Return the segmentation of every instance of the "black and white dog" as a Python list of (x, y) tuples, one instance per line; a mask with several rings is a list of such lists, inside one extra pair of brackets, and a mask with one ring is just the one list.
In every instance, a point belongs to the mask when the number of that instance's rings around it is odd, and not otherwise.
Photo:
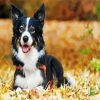
[[(13, 89), (17, 89), (19, 87), (23, 89), (32, 89), (40, 86), (46, 89), (48, 84), (52, 84), (54, 80), (54, 76), (55, 76), (58, 82), (56, 83), (57, 87), (59, 87), (65, 83), (68, 84), (68, 80), (67, 79), (63, 77), (63, 70), (62, 66), (59, 61), (55, 58), (51, 56), (46, 54), (45, 49), (44, 41), (42, 36), (44, 23), (45, 14), (45, 10), (44, 3), (31, 18), (24, 15), (23, 12), (13, 5), (12, 6), (11, 13), (12, 11), (13, 29), (12, 46), (13, 50), (12, 57), (13, 63), (16, 67), (16, 70), (14, 76), (14, 80)], [(69, 84), (72, 84), (70, 82), (69, 80)]]

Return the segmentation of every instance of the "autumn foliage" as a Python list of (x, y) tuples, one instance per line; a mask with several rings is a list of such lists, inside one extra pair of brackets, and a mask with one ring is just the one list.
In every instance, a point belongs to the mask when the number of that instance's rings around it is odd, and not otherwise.
[(34, 11), (35, 13), (36, 9), (38, 9), (41, 4), (44, 3), (46, 7), (46, 19), (50, 19), (63, 20), (69, 20), (73, 19), (82, 20), (91, 20), (98, 19), (99, 15), (98, 15), (100, 12), (99, 7), (100, 9), (100, 5), (98, 5), (100, 2), (99, 0), (29, 0), (31, 1), (27, 0), (0, 0), (0, 8), (1, 6), (0, 13), (0, 17), (5, 18), (9, 17), (10, 15), (9, 16), (10, 4), (12, 3), (16, 5), (20, 8), (24, 10), (24, 13), (25, 11), (27, 15), (32, 16)]

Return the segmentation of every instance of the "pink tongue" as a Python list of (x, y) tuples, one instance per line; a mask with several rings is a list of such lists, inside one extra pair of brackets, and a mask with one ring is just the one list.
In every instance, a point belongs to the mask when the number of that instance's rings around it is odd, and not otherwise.
[(26, 53), (30, 50), (30, 47), (26, 45), (24, 46), (22, 46), (22, 50), (25, 54)]

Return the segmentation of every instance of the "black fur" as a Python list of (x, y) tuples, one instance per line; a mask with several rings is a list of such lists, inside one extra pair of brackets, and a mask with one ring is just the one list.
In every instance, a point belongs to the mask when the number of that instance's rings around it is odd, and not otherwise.
[[(44, 64), (46, 67), (46, 77), (42, 76), (44, 77), (44, 80), (43, 85), (45, 89), (47, 84), (50, 80), (53, 80), (53, 75), (55, 74), (57, 78), (58, 81), (57, 86), (58, 87), (59, 87), (64, 83), (63, 70), (61, 63), (55, 58), (53, 56), (47, 55), (46, 53), (38, 59), (37, 66), (42, 65), (40, 64)], [(12, 59), (13, 63), (16, 67), (19, 66), (23, 67), (24, 65), (25, 64), (21, 61), (20, 60), (17, 55), (18, 51), (17, 45), (19, 42), (19, 46), (20, 45), (19, 41), (22, 33), (19, 30), (20, 27), (23, 23), (25, 26), (26, 17), (23, 13), (23, 12), (18, 9), (18, 8), (13, 5), (12, 6), (12, 11), (11, 9), (12, 13), (13, 25), (13, 30), (12, 45), (13, 50)], [(45, 15), (45, 8), (43, 4), (38, 11), (34, 14), (34, 16), (30, 19), (29, 26), (31, 25), (35, 27), (35, 34), (31, 34), (31, 37), (32, 35), (34, 41), (33, 44), (34, 46), (36, 41), (37, 42), (37, 46), (38, 52), (43, 49), (45, 44), (44, 45), (44, 41), (42, 36), (43, 30), (42, 32), (43, 28)], [(20, 76), (25, 77), (24, 71), (22, 70), (16, 70), (14, 76), (14, 81), (15, 83), (16, 75), (22, 75)], [(15, 89), (19, 86), (16, 86), (14, 83), (13, 88), (14, 89)], [(67, 83), (67, 80), (66, 81)]]
[(12, 55), (12, 60), (14, 65), (19, 66), (23, 66), (24, 65), (23, 62), (22, 63), (18, 57), (17, 58), (17, 53), (18, 51), (16, 46), (17, 46), (16, 42), (17, 44), (17, 40), (15, 34), (12, 38), (12, 47), (14, 51), (13, 50), (14, 53)]
[(59, 86), (64, 83), (63, 70), (61, 63), (55, 58), (52, 56), (46, 54), (38, 60), (38, 63), (43, 64), (46, 66), (46, 80), (45, 81), (47, 82), (43, 82), (46, 84), (43, 84), (44, 88), (46, 87), (47, 83), (51, 80), (53, 80), (53, 75), (55, 74), (57, 78), (58, 81), (57, 86), (57, 87), (61, 87)]

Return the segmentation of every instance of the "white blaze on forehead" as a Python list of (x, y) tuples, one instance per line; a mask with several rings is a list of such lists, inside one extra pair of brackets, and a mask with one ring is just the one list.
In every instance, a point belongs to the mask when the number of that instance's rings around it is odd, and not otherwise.
[(29, 16), (26, 20), (26, 26), (25, 31), (28, 31), (28, 27), (30, 18)]
[(33, 41), (32, 37), (29, 31), (28, 30), (29, 23), (30, 19), (30, 17), (27, 17), (26, 21), (26, 25), (25, 30), (22, 34), (21, 39), (21, 45), (24, 45), (23, 37), (26, 36), (28, 37), (28, 40), (27, 45), (32, 45)]

